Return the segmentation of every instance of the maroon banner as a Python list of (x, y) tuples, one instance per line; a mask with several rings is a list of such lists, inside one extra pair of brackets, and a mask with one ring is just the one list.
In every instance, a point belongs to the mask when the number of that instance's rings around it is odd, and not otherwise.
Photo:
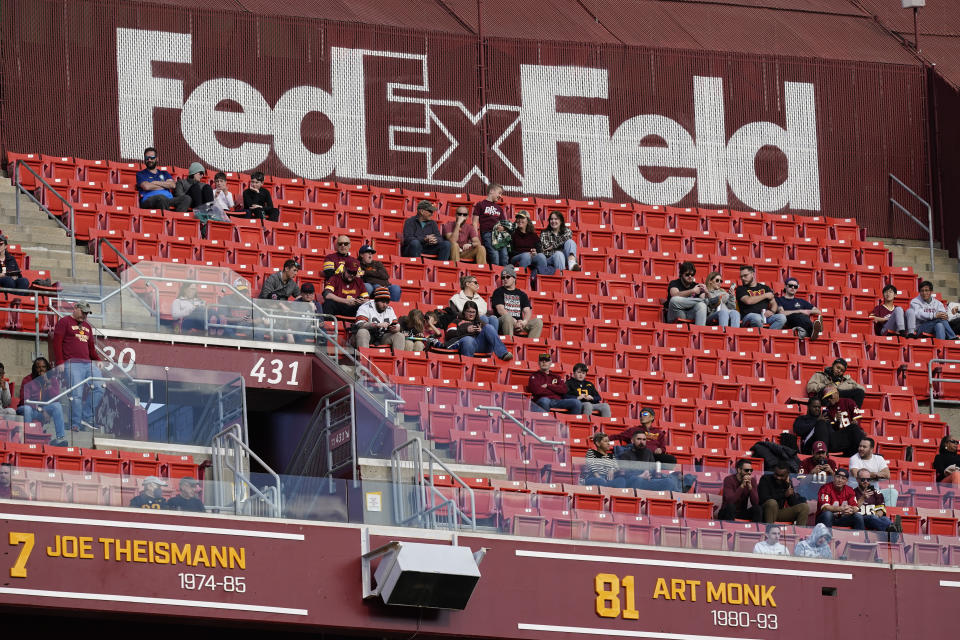
[[(258, 169), (277, 175), (434, 190), (479, 192), (488, 180), (504, 183), (508, 193), (589, 199), (632, 200), (648, 204), (719, 207), (856, 217), (876, 235), (917, 235), (904, 219), (888, 217), (887, 173), (893, 173), (921, 194), (929, 195), (926, 83), (923, 67), (613, 46), (489, 39), (481, 62), (475, 38), (323, 21), (133, 3), (50, 0), (14, 0), (3, 13), (3, 132), (5, 149), (108, 159), (140, 159), (145, 146), (159, 146), (162, 162), (184, 166), (197, 159), (211, 169), (246, 172)], [(84, 24), (83, 39), (74, 36), (78, 23)]]
[[(424, 635), (530, 639), (601, 636), (695, 638), (703, 640), (809, 638), (812, 623), (824, 638), (848, 637), (865, 628), (881, 630), (884, 638), (928, 637), (940, 628), (960, 585), (955, 570), (792, 559), (620, 545), (461, 535), (458, 544), (487, 551), (480, 565), (481, 578), (465, 611), (428, 611), (384, 605), (379, 599), (362, 600), (360, 526), (282, 521), (248, 520), (136, 510), (53, 507), (5, 501), (0, 506), (0, 540), (6, 546), (0, 604), (101, 613), (119, 612), (307, 626), (319, 629), (361, 629), (369, 633), (419, 633)], [(388, 529), (371, 527), (371, 549), (396, 539), (450, 545), (449, 536), (436, 531), (420, 538), (413, 529)]]

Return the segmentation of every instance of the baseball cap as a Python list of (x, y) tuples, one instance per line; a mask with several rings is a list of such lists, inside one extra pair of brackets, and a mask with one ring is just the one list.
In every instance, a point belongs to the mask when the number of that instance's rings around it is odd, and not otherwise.
[(143, 479), (143, 485), (151, 483), (156, 484), (160, 486), (168, 486), (168, 483), (162, 479), (156, 476), (148, 476)]
[(378, 286), (374, 288), (373, 295), (373, 300), (383, 300), (390, 301), (390, 293), (388, 288), (384, 286)]
[(524, 210), (520, 210), (515, 213), (515, 219), (524, 218), (530, 219), (530, 215)]
[(822, 441), (815, 441), (812, 446), (812, 453), (827, 453), (827, 448), (826, 444)]
[(355, 273), (359, 270), (359, 265), (358, 261), (354, 258), (350, 257), (343, 261), (344, 270), (348, 272)]
[(183, 486), (184, 485), (198, 485), (201, 483), (196, 478), (185, 476), (179, 480), (179, 485)]
[(516, 271), (512, 265), (508, 265), (503, 269), (501, 273), (501, 277), (505, 277), (509, 276), (512, 277), (516, 277)]
[(417, 206), (417, 210), (423, 209), (427, 209), (431, 211), (436, 211), (437, 207), (431, 202), (427, 200), (420, 200)]
[(549, 361), (553, 360), (552, 359), (551, 355), (548, 353), (541, 353), (538, 358), (540, 362)]
[(91, 313), (92, 309), (90, 304), (84, 301), (80, 301), (75, 304), (75, 308), (80, 310), (85, 313)]
[(372, 246), (368, 245), (363, 245), (359, 250), (358, 255), (361, 255), (365, 253), (376, 253), (376, 251)]
[(301, 285), (301, 293), (315, 293), (315, 287), (313, 283), (308, 282)]
[(797, 284), (799, 287), (799, 282), (796, 278), (792, 277), (788, 277), (783, 283), (788, 285), (792, 283)]

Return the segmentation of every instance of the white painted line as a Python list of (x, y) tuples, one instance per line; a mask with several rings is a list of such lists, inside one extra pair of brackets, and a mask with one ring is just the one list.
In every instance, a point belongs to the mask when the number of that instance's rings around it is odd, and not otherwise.
[(960, 581), (940, 580), (938, 584), (942, 587), (949, 587), (960, 588)]
[(518, 550), (514, 553), (519, 557), (525, 557), (611, 563), (621, 564), (644, 565), (704, 570), (738, 572), (747, 573), (847, 580), (853, 580), (852, 573), (840, 573), (821, 571), (797, 570), (775, 567), (746, 566), (676, 561), (667, 560), (662, 558), (650, 559), (581, 554), (547, 552), (523, 550)]
[(33, 589), (8, 588), (0, 587), (0, 594), (25, 595), (41, 597), (106, 601), (188, 607), (242, 611), (249, 611), (295, 615), (307, 615), (309, 610), (248, 604), (205, 601), (197, 601), (167, 598), (144, 597), (123, 595), (101, 594)]
[(4, 519), (33, 522), (42, 522), (77, 525), (88, 525), (121, 528), (169, 531), (262, 538), (304, 541), (303, 534), (296, 534), (277, 532), (209, 527), (203, 527), (158, 523), (135, 522), (49, 516), (42, 516), (23, 514), (0, 513), (0, 520)]
[(707, 635), (670, 633), (647, 631), (639, 631), (596, 628), (518, 623), (518, 630), (529, 630), (609, 636), (648, 638), (664, 640), (756, 640), (738, 636), (734, 637)]

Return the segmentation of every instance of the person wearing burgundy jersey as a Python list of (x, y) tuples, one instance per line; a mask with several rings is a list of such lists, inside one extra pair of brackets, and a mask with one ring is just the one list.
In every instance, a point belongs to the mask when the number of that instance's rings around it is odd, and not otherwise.
[[(336, 250), (326, 256), (322, 267), (324, 278), (328, 279), (335, 274), (341, 274), (343, 270), (343, 266), (346, 260), (351, 258), (351, 241), (349, 237), (345, 235), (338, 235), (335, 241)], [(358, 272), (358, 276), (362, 278), (366, 274), (361, 264), (361, 268)]]
[(358, 277), (359, 263), (355, 258), (350, 257), (344, 263), (342, 273), (333, 275), (327, 280), (322, 293), (324, 299), (323, 310), (326, 314), (352, 317), (356, 317), (358, 307), (370, 298), (363, 283)]
[[(97, 353), (93, 329), (86, 319), (91, 310), (89, 303), (80, 301), (76, 303), (71, 315), (60, 319), (55, 326), (51, 343), (51, 351), (56, 365), (63, 365), (67, 376), (68, 384), (73, 390), (70, 397), (71, 414), (70, 419), (71, 431), (83, 431), (97, 428), (93, 426), (94, 412), (99, 405), (104, 392), (102, 383), (97, 382), (81, 383), (91, 377), (100, 377), (101, 373), (93, 363), (100, 359)], [(85, 388), (88, 392), (87, 402), (83, 402)]]
[(835, 525), (848, 527), (859, 530), (864, 530), (864, 519), (859, 510), (859, 504), (854, 490), (848, 485), (849, 473), (846, 468), (840, 468), (835, 471), (833, 482), (825, 485), (820, 489), (818, 496), (818, 508), (815, 522), (825, 525), (830, 528)]
[(462, 259), (469, 260), (475, 260), (476, 264), (483, 265), (487, 264), (486, 249), (481, 244), (479, 235), (475, 227), (467, 221), (469, 213), (467, 206), (460, 205), (456, 210), (454, 220), (444, 223), (441, 228), (441, 232), (446, 240), (451, 243), (451, 252), (450, 257), (451, 261), (457, 262)]
[(564, 398), (568, 390), (567, 386), (562, 376), (551, 373), (552, 361), (550, 354), (542, 353), (539, 357), (539, 370), (530, 376), (527, 387), (533, 398), (534, 403), (546, 412), (552, 409), (563, 409), (572, 414), (583, 414), (583, 409), (581, 401), (575, 398)]
[(898, 334), (902, 336), (906, 335), (905, 313), (903, 308), (894, 303), (898, 290), (894, 285), (888, 284), (882, 288), (882, 302), (875, 307), (870, 313), (870, 318), (874, 324), (874, 331), (876, 335), (885, 335)]
[(491, 183), (488, 188), (487, 198), (476, 203), (472, 212), (471, 224), (479, 232), (482, 244), (486, 251), (486, 256), (489, 264), (503, 266), (508, 265), (507, 247), (499, 249), (493, 247), (492, 233), (499, 224), (506, 221), (504, 210), (499, 203), (502, 198), (503, 189), (499, 184)]
[(32, 404), (29, 400), (48, 401), (60, 394), (61, 389), (57, 377), (53, 375), (46, 375), (50, 368), (50, 363), (45, 357), (39, 357), (34, 360), (30, 375), (23, 378), (20, 389), (20, 403), (16, 412), (23, 416), (25, 422), (31, 422), (38, 419), (41, 423), (48, 417), (54, 422), (55, 434), (50, 443), (55, 446), (67, 446), (62, 409), (60, 404), (54, 403), (47, 405)]

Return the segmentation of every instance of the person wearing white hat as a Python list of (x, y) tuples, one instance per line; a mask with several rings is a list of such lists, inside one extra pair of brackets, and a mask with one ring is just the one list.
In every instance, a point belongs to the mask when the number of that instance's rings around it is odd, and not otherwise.
[(148, 509), (164, 509), (166, 502), (162, 495), (162, 487), (169, 486), (166, 481), (156, 476), (148, 476), (143, 479), (141, 493), (135, 496), (131, 501), (129, 507)]

